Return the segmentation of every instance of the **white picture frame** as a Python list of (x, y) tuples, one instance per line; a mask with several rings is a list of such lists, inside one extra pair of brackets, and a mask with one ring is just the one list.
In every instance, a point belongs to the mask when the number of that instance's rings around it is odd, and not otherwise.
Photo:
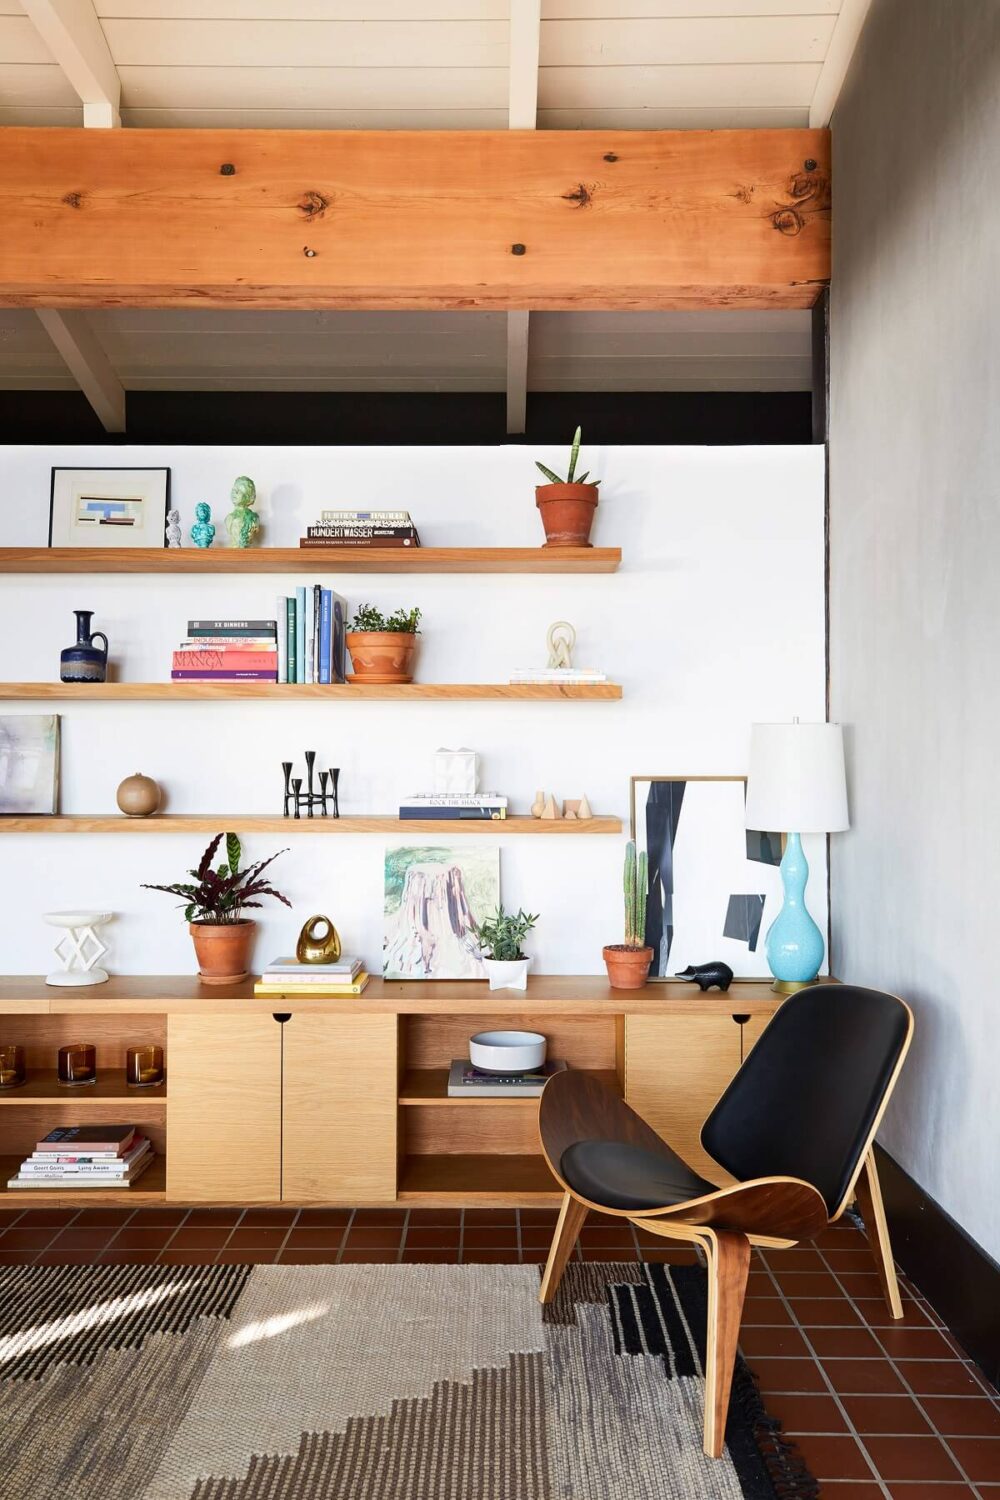
[(52, 467), (51, 478), (48, 547), (53, 548), (90, 548), (125, 549), (166, 547), (166, 518), (169, 507), (170, 468), (152, 467), (105, 468), (101, 467), (70, 468)]

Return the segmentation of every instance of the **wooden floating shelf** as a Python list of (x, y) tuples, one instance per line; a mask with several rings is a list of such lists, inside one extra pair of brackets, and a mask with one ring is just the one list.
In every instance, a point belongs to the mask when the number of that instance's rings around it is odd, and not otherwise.
[(248, 549), (183, 547), (178, 549), (34, 548), (0, 548), (0, 573), (111, 573), (240, 574), (301, 572), (402, 573), (463, 573), (582, 574), (613, 573), (622, 561), (620, 548), (538, 546), (534, 548), (375, 548), (357, 547), (287, 548), (269, 547)]
[(620, 700), (623, 688), (615, 683), (569, 685), (544, 683), (526, 684), (436, 684), (420, 683), (379, 685), (344, 684), (338, 685), (298, 684), (246, 681), (186, 681), (145, 683), (119, 682), (89, 684), (54, 682), (0, 682), (0, 701), (30, 700), (171, 701), (212, 701), (253, 700), (272, 701), (311, 700), (332, 703), (351, 701), (498, 701), (587, 702)]
[(610, 816), (594, 817), (588, 820), (545, 820), (521, 816), (498, 820), (403, 819), (390, 815), (358, 815), (293, 819), (280, 816), (222, 813), (207, 815), (164, 814), (147, 817), (127, 817), (121, 814), (69, 815), (0, 815), (0, 833), (33, 834), (79, 833), (144, 834), (216, 833), (222, 829), (238, 833), (344, 835), (404, 833), (444, 835), (465, 834), (494, 836), (552, 834), (556, 835), (621, 834), (622, 819)]
[(560, 1206), (563, 1196), (542, 1155), (474, 1154), (414, 1154), (404, 1158), (399, 1175), (397, 1201), (401, 1205), (415, 1203), (432, 1207), (457, 1205), (506, 1206)]
[(97, 1079), (94, 1085), (80, 1086), (60, 1085), (54, 1070), (28, 1070), (26, 1082), (20, 1087), (0, 1091), (0, 1108), (19, 1105), (37, 1105), (40, 1101), (54, 1105), (68, 1105), (78, 1109), (90, 1103), (118, 1103), (132, 1105), (167, 1101), (166, 1083), (154, 1087), (132, 1088), (126, 1086), (124, 1069), (98, 1069)]
[[(411, 1069), (404, 1075), (397, 1102), (402, 1106), (441, 1107), (461, 1108), (482, 1106), (517, 1107), (529, 1110), (538, 1110), (539, 1096), (487, 1097), (472, 1095), (449, 1097), (447, 1093), (449, 1070), (445, 1068)], [(604, 1070), (592, 1069), (587, 1071), (589, 1075), (620, 1093), (618, 1076), (614, 1069)]]
[(72, 1189), (65, 1187), (12, 1189), (8, 1187), (8, 1180), (16, 1175), (24, 1158), (23, 1153), (19, 1156), (7, 1155), (0, 1157), (0, 1201), (16, 1201), (19, 1207), (40, 1206), (51, 1206), (134, 1205), (161, 1204), (166, 1197), (166, 1160), (159, 1154), (133, 1187), (113, 1188), (109, 1187)]

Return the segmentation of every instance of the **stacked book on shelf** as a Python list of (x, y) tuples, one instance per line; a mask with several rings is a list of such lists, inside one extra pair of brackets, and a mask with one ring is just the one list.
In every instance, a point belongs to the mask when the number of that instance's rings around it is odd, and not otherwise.
[(178, 681), (194, 680), (225, 681), (252, 680), (275, 683), (278, 679), (278, 649), (276, 620), (189, 620), (187, 637), (173, 653), (171, 678)]
[(324, 546), (367, 548), (420, 547), (420, 538), (407, 510), (323, 510), (318, 522), (308, 527), (306, 537), (300, 540), (300, 547), (320, 547)]
[(279, 596), (277, 603), (277, 681), (282, 683), (343, 684), (346, 680), (347, 601), (336, 592), (317, 584), (298, 588), (293, 596)]
[(497, 821), (507, 819), (508, 797), (492, 792), (473, 793), (415, 794), (404, 799), (399, 808), (399, 816), (401, 820), (429, 819), (447, 821), (469, 820), (474, 821), (490, 820)]
[(360, 996), (370, 980), (361, 959), (343, 954), (340, 959), (332, 963), (317, 964), (303, 963), (292, 957), (281, 957), (269, 964), (254, 987), (255, 995), (273, 997), (299, 996), (317, 998)]
[(134, 1125), (90, 1124), (56, 1128), (38, 1142), (34, 1150), (22, 1163), (17, 1175), (8, 1180), (8, 1189), (45, 1189), (52, 1190), (102, 1188), (128, 1188), (142, 1176), (155, 1158), (151, 1143)]
[(605, 683), (608, 679), (605, 673), (590, 669), (564, 668), (560, 667), (546, 668), (519, 668), (512, 671), (510, 677), (510, 684), (531, 684), (535, 683), (573, 685), (585, 685)]
[(557, 1060), (547, 1061), (539, 1069), (521, 1073), (498, 1074), (476, 1069), (466, 1060), (458, 1059), (451, 1062), (447, 1091), (448, 1097), (502, 1098), (507, 1097), (535, 1097), (540, 1095), (549, 1078), (567, 1069), (567, 1063)]

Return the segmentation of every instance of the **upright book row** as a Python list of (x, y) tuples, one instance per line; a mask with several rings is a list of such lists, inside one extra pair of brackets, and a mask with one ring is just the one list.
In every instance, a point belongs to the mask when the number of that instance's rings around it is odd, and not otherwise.
[(298, 587), (294, 595), (280, 596), (277, 601), (276, 641), (277, 645), (277, 682), (321, 685), (341, 684), (346, 681), (347, 600), (338, 594), (317, 584), (311, 587)]

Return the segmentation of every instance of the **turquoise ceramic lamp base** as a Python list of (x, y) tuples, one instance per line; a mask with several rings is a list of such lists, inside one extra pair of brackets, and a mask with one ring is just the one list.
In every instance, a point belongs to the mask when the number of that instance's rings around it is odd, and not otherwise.
[(765, 947), (768, 964), (775, 980), (773, 988), (781, 993), (788, 993), (811, 984), (817, 977), (824, 957), (825, 945), (822, 934), (806, 908), (805, 893), (809, 870), (798, 833), (788, 833), (780, 868), (784, 892), (784, 905), (767, 933)]

